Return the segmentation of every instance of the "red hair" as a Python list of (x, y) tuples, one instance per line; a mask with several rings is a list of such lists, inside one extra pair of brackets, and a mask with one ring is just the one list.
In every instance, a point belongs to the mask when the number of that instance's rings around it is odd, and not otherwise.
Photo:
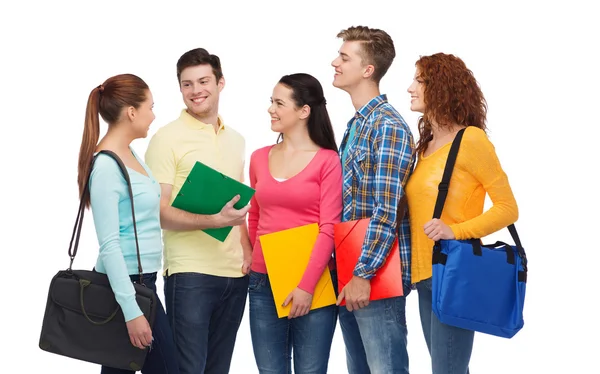
[(431, 123), (434, 122), (441, 127), (454, 125), (467, 126), (475, 126), (486, 131), (486, 124), (487, 104), (482, 92), (471, 70), (469, 70), (461, 59), (451, 54), (438, 53), (430, 56), (422, 56), (415, 64), (419, 71), (418, 78), (424, 83), (424, 96), (425, 110), (418, 122), (418, 127), (420, 136), (417, 145), (417, 154), (423, 153), (432, 137)]

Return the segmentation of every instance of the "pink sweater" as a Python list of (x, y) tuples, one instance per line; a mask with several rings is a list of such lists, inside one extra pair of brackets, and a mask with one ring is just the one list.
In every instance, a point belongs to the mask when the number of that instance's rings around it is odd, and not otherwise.
[(293, 177), (281, 182), (274, 179), (269, 170), (269, 153), (272, 145), (257, 150), (252, 154), (249, 169), (251, 187), (255, 188), (256, 192), (252, 200), (248, 218), (249, 237), (253, 246), (252, 271), (267, 274), (267, 270), (258, 236), (313, 223), (319, 223), (320, 230), (307, 267), (298, 287), (312, 294), (319, 279), (332, 257), (334, 248), (333, 225), (340, 222), (342, 209), (342, 169), (338, 154), (332, 150), (320, 149), (306, 167)]

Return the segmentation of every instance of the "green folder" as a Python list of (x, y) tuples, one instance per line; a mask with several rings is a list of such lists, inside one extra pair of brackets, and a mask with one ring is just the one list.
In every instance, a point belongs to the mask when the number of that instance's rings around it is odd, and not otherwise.
[[(225, 204), (237, 195), (240, 194), (240, 199), (234, 206), (237, 210), (246, 206), (250, 201), (255, 192), (252, 188), (202, 163), (197, 161), (190, 172), (178, 194), (172, 204), (173, 207), (192, 213), (208, 215), (219, 213)], [(232, 226), (220, 228), (202, 230), (207, 234), (222, 242), (226, 239), (232, 229)]]

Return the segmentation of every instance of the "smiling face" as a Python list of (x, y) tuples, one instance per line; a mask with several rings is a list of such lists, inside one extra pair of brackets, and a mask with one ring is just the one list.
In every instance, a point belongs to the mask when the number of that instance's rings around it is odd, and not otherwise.
[(331, 63), (335, 70), (333, 86), (347, 91), (360, 84), (363, 79), (367, 78), (372, 74), (373, 66), (365, 63), (362, 57), (361, 41), (344, 41), (339, 51), (339, 54)]
[(180, 84), (180, 90), (189, 114), (200, 120), (209, 116), (217, 114), (218, 110), (219, 95), (224, 86), (224, 78), (217, 80), (213, 72), (212, 67), (208, 64), (186, 67), (181, 73)]
[(310, 110), (306, 104), (303, 108), (298, 108), (293, 98), (293, 90), (285, 85), (279, 83), (274, 87), (271, 99), (271, 104), (268, 109), (271, 119), (271, 127), (272, 131), (284, 134), (297, 126), (302, 120), (307, 118)]
[(413, 81), (406, 91), (411, 95), (411, 99), (410, 110), (417, 112), (424, 113), (425, 109), (426, 109), (424, 92), (425, 86), (423, 81), (421, 77), (421, 71), (417, 68), (414, 76)]

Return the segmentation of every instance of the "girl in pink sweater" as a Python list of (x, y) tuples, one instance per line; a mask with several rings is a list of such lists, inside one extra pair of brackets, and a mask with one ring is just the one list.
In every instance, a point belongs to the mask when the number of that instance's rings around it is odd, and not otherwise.
[[(337, 309), (334, 305), (310, 311), (315, 286), (326, 267), (333, 264), (332, 253), (334, 249), (333, 226), (340, 221), (342, 206), (342, 170), (332, 127), (327, 110), (322, 87), (318, 80), (307, 74), (293, 74), (282, 77), (274, 88), (269, 109), (272, 130), (280, 133), (277, 143), (257, 150), (252, 154), (250, 164), (250, 185), (257, 190), (251, 204), (248, 221), (249, 235), (253, 249), (249, 288), (251, 333), (255, 357), (260, 373), (291, 373), (291, 357), (294, 350), (294, 373), (326, 373), (331, 344), (337, 320)], [(310, 224), (319, 223), (320, 230), (308, 265), (300, 282), (285, 301), (293, 306), (288, 318), (278, 318), (260, 243), (259, 236), (265, 234)]]

